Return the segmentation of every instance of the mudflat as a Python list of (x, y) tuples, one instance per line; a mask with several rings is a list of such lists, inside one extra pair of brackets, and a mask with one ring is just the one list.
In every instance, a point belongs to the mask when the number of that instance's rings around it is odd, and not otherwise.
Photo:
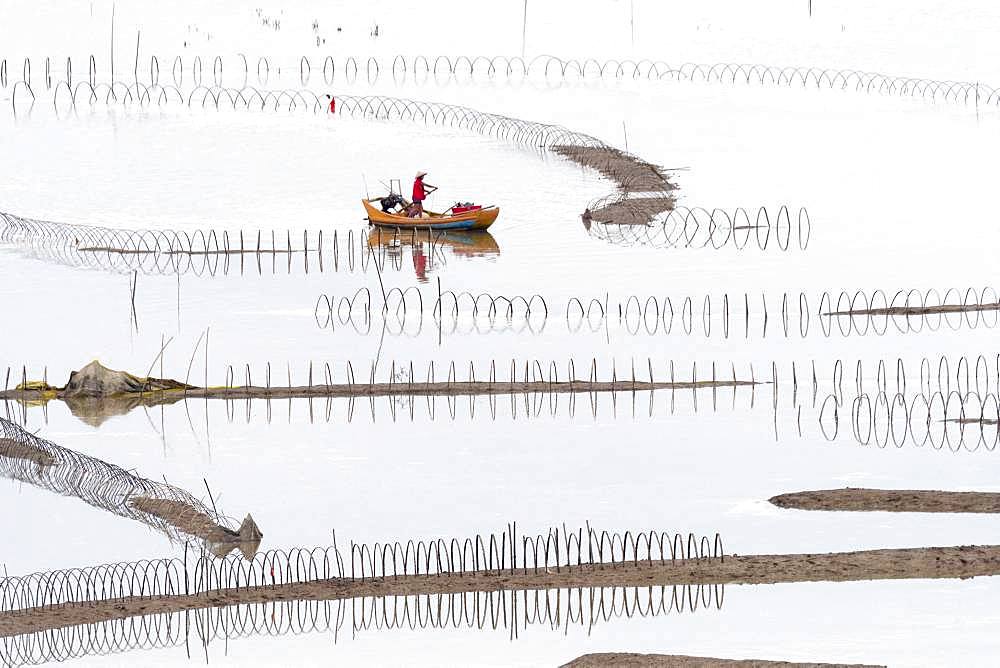
[(623, 653), (595, 653), (581, 656), (560, 668), (601, 668), (605, 667), (620, 668), (874, 668), (874, 666), (859, 664), (813, 663), (798, 663), (779, 661), (741, 659), (737, 660), (676, 655)]
[(915, 490), (887, 490), (860, 488), (805, 491), (779, 495), (771, 498), (770, 503), (783, 508), (810, 510), (867, 512), (877, 511), (890, 512), (952, 513), (1000, 513), (1000, 493)]

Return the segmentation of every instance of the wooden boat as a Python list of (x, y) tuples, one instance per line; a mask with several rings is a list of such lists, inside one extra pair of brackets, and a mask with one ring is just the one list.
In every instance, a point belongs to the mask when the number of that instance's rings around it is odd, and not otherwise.
[(383, 212), (377, 201), (362, 199), (370, 223), (377, 226), (403, 229), (430, 230), (484, 230), (494, 223), (499, 213), (499, 208), (494, 206), (473, 209), (458, 213), (444, 214), (425, 211), (425, 217), (411, 218), (404, 215)]

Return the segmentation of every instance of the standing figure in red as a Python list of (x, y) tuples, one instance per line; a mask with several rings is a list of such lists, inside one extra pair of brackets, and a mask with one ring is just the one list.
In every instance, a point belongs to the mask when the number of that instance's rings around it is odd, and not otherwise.
[(428, 173), (421, 171), (416, 175), (413, 185), (412, 194), (412, 203), (408, 212), (408, 217), (420, 217), (424, 214), (423, 203), (427, 195), (438, 189), (434, 186), (426, 183), (422, 180)]
[(327, 94), (326, 97), (329, 101), (329, 113), (334, 114), (336, 113), (336, 99), (331, 95)]

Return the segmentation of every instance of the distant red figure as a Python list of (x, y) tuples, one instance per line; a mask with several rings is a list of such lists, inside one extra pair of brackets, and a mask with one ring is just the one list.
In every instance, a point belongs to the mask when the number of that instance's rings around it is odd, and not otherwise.
[(332, 115), (336, 113), (336, 101), (334, 97), (330, 95), (325, 96), (330, 100), (329, 105), (329, 111)]

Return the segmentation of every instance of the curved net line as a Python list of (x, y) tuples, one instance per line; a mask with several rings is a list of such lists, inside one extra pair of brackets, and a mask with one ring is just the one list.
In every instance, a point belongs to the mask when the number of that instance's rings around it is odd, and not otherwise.
[(167, 519), (159, 509), (164, 507), (183, 512), (188, 518), (206, 518), (220, 527), (235, 533), (239, 526), (234, 520), (219, 514), (186, 491), (176, 486), (143, 478), (112, 464), (57, 445), (33, 435), (6, 419), (0, 418), (0, 476), (27, 483), (60, 495), (75, 497), (91, 505), (124, 518), (141, 522), (165, 535), (169, 540), (180, 543), (201, 539), (183, 529), (183, 519), (180, 525)]

